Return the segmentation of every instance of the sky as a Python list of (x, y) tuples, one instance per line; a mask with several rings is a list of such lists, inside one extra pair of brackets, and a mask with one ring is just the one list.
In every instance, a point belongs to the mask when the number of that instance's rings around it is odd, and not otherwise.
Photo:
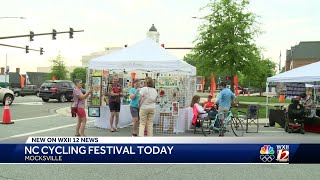
[[(60, 53), (64, 58), (67, 66), (80, 66), (82, 56), (102, 50), (107, 47), (122, 47), (126, 44), (129, 46), (145, 38), (148, 30), (154, 23), (160, 35), (160, 43), (168, 47), (193, 47), (194, 41), (197, 36), (197, 29), (203, 20), (191, 18), (205, 16), (208, 12), (199, 10), (211, 1), (209, 0), (89, 0), (80, 0), (76, 1), (66, 0), (8, 0), (1, 1), (0, 12), (0, 37), (27, 34), (31, 31), (38, 33), (52, 32), (52, 28), (58, 31), (68, 31), (71, 26), (75, 30), (84, 30), (84, 32), (74, 34), (74, 39), (69, 39), (69, 34), (57, 34), (57, 40), (52, 40), (52, 36), (37, 36), (31, 43), (28, 38), (6, 39), (0, 40), (0, 44), (8, 44), (36, 49), (44, 48), (45, 53), (40, 56), (39, 52), (31, 52), (26, 54), (24, 49), (17, 49), (0, 46), (0, 67), (5, 67), (7, 54), (7, 61), (11, 71), (14, 71), (16, 67), (21, 67), (21, 72), (36, 71), (36, 67), (50, 66), (50, 60)], [(320, 1), (316, 0), (251, 0), (249, 10), (259, 16), (260, 27), (263, 32), (256, 40), (257, 45), (264, 49), (263, 54), (265, 58), (270, 58), (278, 64), (281, 50), (283, 67), (284, 63), (286, 50), (302, 41), (320, 41), (320, 14), (318, 10), (320, 6)], [(189, 51), (183, 50), (170, 50), (170, 52), (181, 58)], [(25, 19), (7, 19), (2, 17), (25, 17)]]

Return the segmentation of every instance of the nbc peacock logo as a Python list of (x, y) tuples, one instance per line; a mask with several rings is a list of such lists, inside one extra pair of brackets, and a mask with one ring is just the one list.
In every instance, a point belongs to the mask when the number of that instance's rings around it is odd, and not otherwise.
[(260, 152), (260, 160), (266, 163), (271, 162), (275, 159), (275, 155), (274, 157), (275, 152), (272, 146), (268, 145), (263, 145), (265, 146), (261, 147)]

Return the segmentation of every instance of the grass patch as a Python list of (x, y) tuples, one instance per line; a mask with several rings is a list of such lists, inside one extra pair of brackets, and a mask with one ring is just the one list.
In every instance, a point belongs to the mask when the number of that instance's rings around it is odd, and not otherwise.
[[(240, 111), (247, 112), (248, 108), (247, 110), (247, 105), (241, 105), (241, 106), (237, 108), (235, 107), (232, 108), (232, 111), (235, 117), (236, 115), (237, 117), (238, 113), (237, 111)], [(259, 118), (266, 118), (266, 106), (264, 105), (258, 105), (259, 107)], [(275, 107), (271, 106), (269, 106), (268, 111), (271, 109), (275, 109)]]
[[(266, 103), (266, 97), (254, 96), (238, 96), (237, 98), (240, 102), (241, 104), (241, 100), (243, 102), (261, 102)], [(269, 98), (269, 103), (279, 103), (279, 99), (277, 98)], [(285, 98), (285, 103), (290, 103), (290, 100), (286, 99)]]
[[(266, 103), (266, 97), (262, 96), (238, 96), (237, 99), (241, 102), (239, 103), (244, 102), (253, 102)], [(269, 97), (269, 101), (267, 102), (272, 103), (279, 103), (279, 98), (273, 98)], [(285, 99), (285, 103), (290, 103), (290, 100), (289, 99)], [(207, 98), (207, 95), (201, 95), (202, 98)]]

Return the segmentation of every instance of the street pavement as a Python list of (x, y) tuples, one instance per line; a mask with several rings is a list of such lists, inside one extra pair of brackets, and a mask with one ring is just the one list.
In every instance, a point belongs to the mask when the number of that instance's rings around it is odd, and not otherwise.
[[(181, 165), (175, 164), (153, 165), (140, 164), (128, 165), (100, 165), (94, 164), (72, 165), (10, 165), (0, 164), (0, 180), (23, 180), (28, 179), (32, 180), (39, 179), (268, 179), (272, 178), (289, 179), (316, 179), (320, 176), (319, 165), (234, 165), (212, 164)], [(71, 118), (68, 111), (71, 103), (60, 103), (56, 101), (52, 101), (48, 103), (43, 103), (41, 99), (35, 96), (17, 97), (10, 108), (12, 119), (15, 123), (11, 125), (0, 125), (0, 143), (6, 143), (18, 141), (21, 138), (31, 136), (73, 136), (77, 118)], [(306, 133), (305, 135), (297, 134), (289, 134), (280, 129), (273, 127), (266, 127), (260, 126), (259, 133), (245, 133), (244, 137), (259, 137), (263, 138), (270, 137), (286, 137), (295, 138), (320, 136), (318, 134)], [(131, 127), (122, 128), (119, 132), (111, 132), (105, 129), (95, 128), (93, 125), (93, 120), (89, 120), (86, 131), (87, 136), (131, 136)], [(197, 136), (205, 138), (200, 134), (194, 135), (192, 130), (185, 133), (172, 136)], [(224, 135), (234, 137), (233, 133), (229, 132)], [(156, 133), (155, 136), (163, 136)], [(254, 126), (249, 129), (253, 130)], [(56, 109), (58, 113), (54, 113)], [(211, 136), (216, 136), (216, 133)]]
[[(34, 96), (28, 96), (22, 97), (18, 96), (20, 97), (15, 97), (14, 101), (10, 107), (11, 117), (11, 119), (20, 119), (37, 117), (42, 116), (46, 116), (51, 114), (55, 114), (55, 110), (61, 108), (69, 106), (70, 108), (70, 103), (66, 102), (67, 103), (60, 103), (56, 100), (51, 100), (47, 103), (43, 102), (40, 97)], [(3, 106), (1, 102), (0, 109), (0, 116), (2, 119), (4, 104)]]

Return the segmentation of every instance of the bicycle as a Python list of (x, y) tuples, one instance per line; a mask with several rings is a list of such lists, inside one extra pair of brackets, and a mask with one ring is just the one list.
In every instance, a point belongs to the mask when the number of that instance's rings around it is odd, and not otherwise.
[[(210, 122), (209, 130), (216, 131), (218, 131), (220, 135), (222, 131), (223, 132), (229, 132), (228, 127), (230, 124), (231, 129), (233, 132), (235, 136), (239, 137), (243, 136), (244, 132), (243, 126), (241, 121), (233, 116), (231, 109), (230, 109), (228, 113), (228, 116), (225, 118), (223, 126), (221, 128), (221, 123), (220, 119), (223, 119), (219, 117), (224, 116), (225, 114), (221, 112), (216, 115), (215, 119)], [(219, 123), (219, 127), (214, 127), (214, 125), (217, 120)]]

